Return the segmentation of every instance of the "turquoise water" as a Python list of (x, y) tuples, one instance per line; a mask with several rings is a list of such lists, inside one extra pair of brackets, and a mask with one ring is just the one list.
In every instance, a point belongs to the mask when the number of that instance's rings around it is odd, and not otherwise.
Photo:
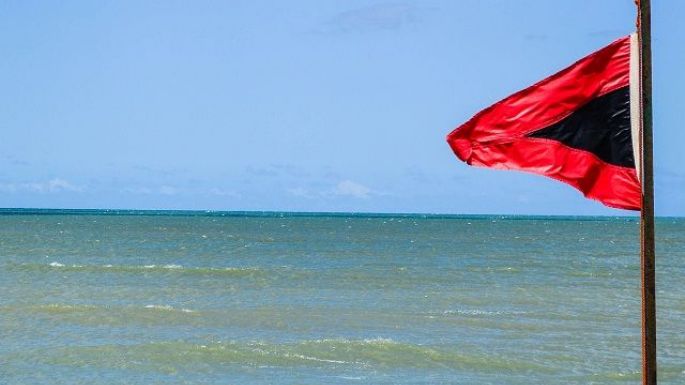
[[(483, 217), (316, 214), (92, 211), (51, 211), (4, 210), (0, 214), (0, 382), (10, 384), (628, 384), (639, 384), (640, 352), (638, 224), (634, 218)], [(658, 219), (658, 308), (660, 384), (685, 384), (685, 219)]]

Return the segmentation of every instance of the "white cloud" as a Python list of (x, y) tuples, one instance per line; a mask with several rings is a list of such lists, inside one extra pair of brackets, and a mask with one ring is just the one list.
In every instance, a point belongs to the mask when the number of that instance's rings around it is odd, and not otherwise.
[(58, 177), (42, 182), (22, 182), (0, 183), (0, 191), (5, 192), (23, 192), (46, 193), (71, 192), (82, 192), (85, 190), (84, 186), (75, 185), (64, 179)]
[(83, 191), (83, 186), (76, 186), (65, 180), (60, 178), (54, 178), (47, 182), (47, 186), (43, 186), (50, 192), (67, 191), (75, 191), (79, 192)]
[(396, 4), (380, 4), (354, 9), (340, 13), (331, 19), (321, 28), (321, 32), (326, 33), (340, 33), (357, 31), (361, 32), (379, 30), (395, 30), (410, 24), (414, 24), (422, 20), (425, 13), (431, 9), (423, 8), (410, 3), (403, 4), (394, 3)]
[(317, 191), (301, 187), (289, 188), (285, 190), (288, 194), (298, 198), (313, 199), (317, 198), (330, 199), (342, 196), (362, 199), (366, 199), (376, 195), (385, 195), (351, 180), (342, 180), (331, 188)]
[(365, 186), (356, 182), (349, 180), (345, 180), (338, 183), (334, 191), (335, 195), (349, 196), (366, 199), (372, 194), (372, 190)]
[(288, 194), (292, 195), (296, 197), (307, 198), (307, 199), (314, 198), (316, 194), (311, 193), (310, 191), (306, 189), (301, 187), (296, 187), (298, 188), (290, 188), (286, 190)]

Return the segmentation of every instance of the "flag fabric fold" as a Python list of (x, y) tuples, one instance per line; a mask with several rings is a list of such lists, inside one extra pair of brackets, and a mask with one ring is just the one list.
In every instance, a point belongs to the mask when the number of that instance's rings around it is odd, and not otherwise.
[(630, 36), (618, 40), (582, 59), (565, 69), (483, 110), (448, 135), (447, 141), (458, 158), (470, 165), (531, 172), (553, 178), (573, 186), (589, 198), (597, 200), (610, 207), (634, 210), (640, 210), (641, 191), (636, 164), (639, 164), (639, 152), (634, 138), (637, 134), (639, 107), (634, 85), (638, 80), (634, 49), (637, 40)]

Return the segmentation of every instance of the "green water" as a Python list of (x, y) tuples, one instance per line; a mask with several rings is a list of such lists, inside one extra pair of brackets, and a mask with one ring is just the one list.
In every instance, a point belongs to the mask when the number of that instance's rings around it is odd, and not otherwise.
[[(640, 350), (638, 224), (634, 218), (480, 217), (400, 215), (174, 212), (3, 210), (0, 219), (0, 383), (19, 384), (640, 384)], [(658, 284), (659, 376), (661, 384), (685, 384), (685, 219), (662, 218), (657, 221)]]

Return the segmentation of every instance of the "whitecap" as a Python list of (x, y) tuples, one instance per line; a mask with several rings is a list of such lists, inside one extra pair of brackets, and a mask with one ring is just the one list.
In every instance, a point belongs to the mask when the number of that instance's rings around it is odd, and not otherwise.
[(519, 311), (491, 311), (476, 309), (458, 309), (456, 310), (447, 310), (442, 313), (445, 315), (455, 314), (462, 315), (468, 315), (472, 316), (487, 315), (491, 316), (498, 315), (519, 315), (524, 314), (527, 312)]
[(192, 313), (196, 312), (194, 310), (185, 308), (177, 309), (170, 305), (164, 305), (148, 304), (150, 305), (145, 305), (145, 308), (150, 309), (168, 311), (179, 311), (185, 313)]
[(350, 362), (338, 360), (324, 359), (297, 354), (285, 354), (286, 357), (292, 357), (310, 361), (322, 362), (331, 363), (346, 364), (350, 364)]
[(378, 337), (376, 338), (364, 339), (363, 342), (369, 344), (394, 344), (396, 343), (393, 339), (387, 338)]
[(61, 263), (57, 262), (52, 262), (48, 265), (52, 267), (64, 267), (65, 265)]
[(168, 305), (156, 305), (152, 304), (150, 305), (146, 305), (145, 308), (152, 309), (160, 310), (164, 310), (171, 311), (175, 309), (172, 306)]

